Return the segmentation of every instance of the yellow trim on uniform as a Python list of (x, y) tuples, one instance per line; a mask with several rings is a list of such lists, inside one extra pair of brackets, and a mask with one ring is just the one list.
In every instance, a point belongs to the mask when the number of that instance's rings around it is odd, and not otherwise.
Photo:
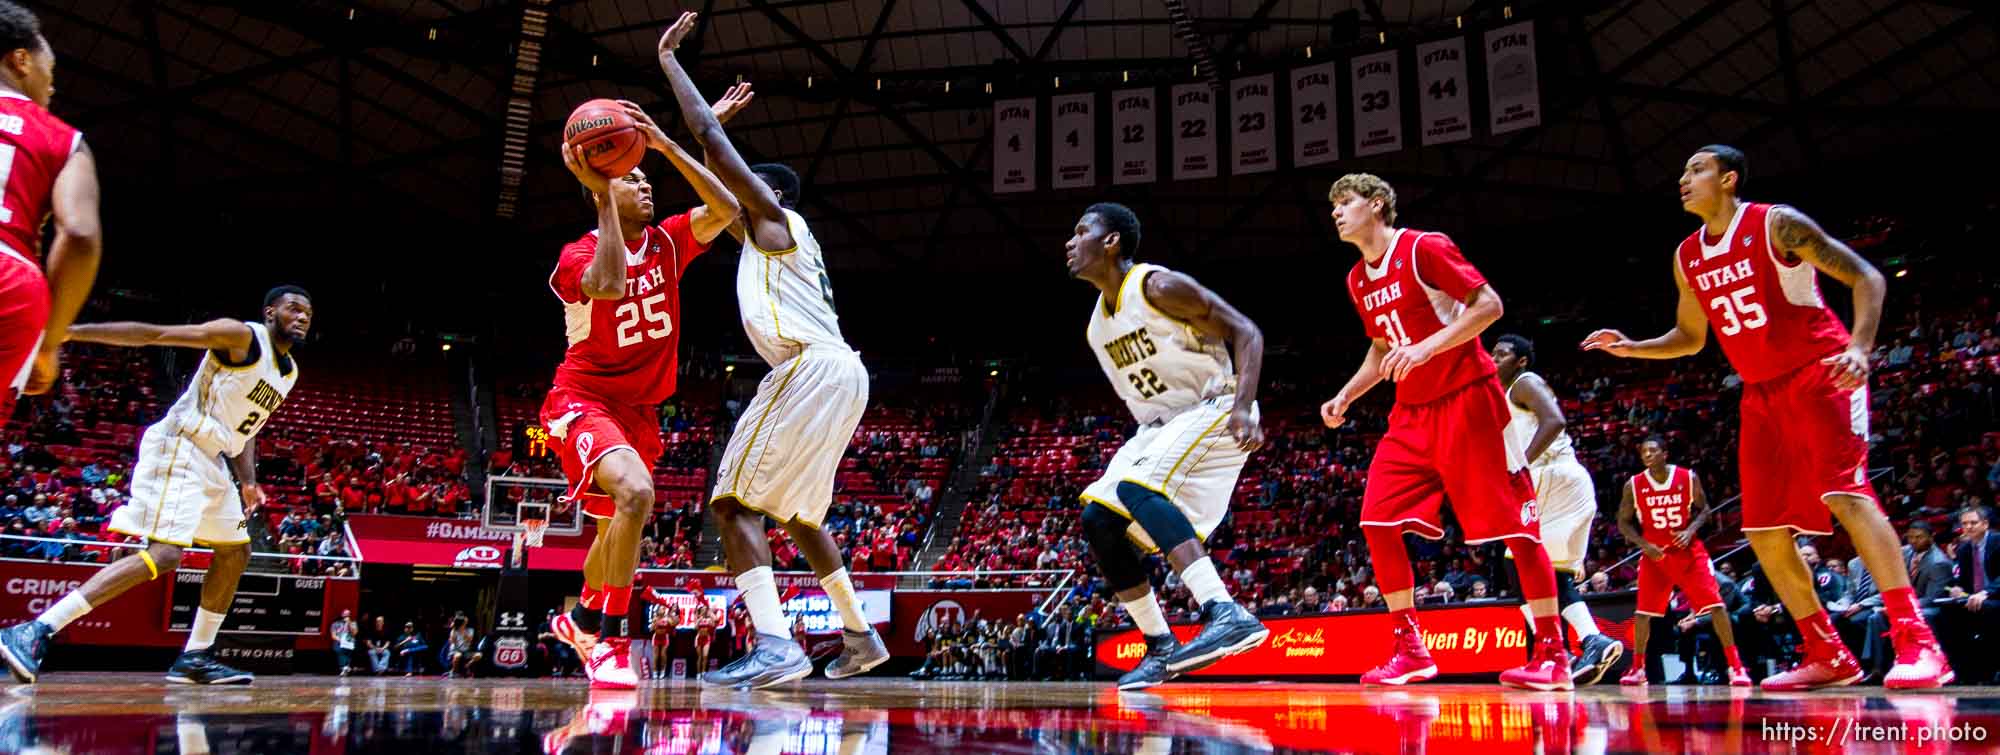
[(205, 547), (221, 546), (244, 545), (249, 544), (253, 541), (247, 538), (239, 541), (213, 541), (198, 539), (194, 540), (194, 546)]
[(113, 532), (130, 536), (144, 539), (150, 542), (158, 542), (185, 548), (194, 546), (192, 541), (186, 542), (179, 542), (160, 538), (154, 535), (122, 529), (113, 526), (107, 525), (106, 529)]
[(767, 257), (763, 262), (764, 284), (766, 299), (770, 306), (774, 329), (779, 340), (783, 341), (787, 340), (782, 333), (782, 327), (776, 302), (777, 298), (771, 283), (771, 275), (772, 261)]
[[(1137, 263), (1131, 268), (1127, 270), (1119, 285), (1115, 299), (1106, 299), (1105, 303), (1107, 311), (1107, 316), (1114, 316), (1119, 313), (1119, 305), (1125, 296), (1126, 288), (1134, 278), (1133, 272), (1147, 265), (1143, 263)], [(1143, 271), (1137, 277), (1143, 279), (1149, 271)]]
[(738, 489), (750, 451), (754, 448), (768, 418), (781, 398), (802, 361), (802, 354), (792, 359), (792, 365), (782, 379), (775, 394), (765, 408), (753, 430), (737, 463), (737, 469), (730, 486), (731, 496)]
[[(245, 326), (251, 330), (253, 345), (257, 353), (257, 358), (252, 360), (247, 365), (239, 366), (231, 366), (222, 358), (217, 358), (213, 360), (219, 368), (232, 372), (245, 372), (253, 370), (260, 366), (268, 351), (263, 342), (258, 339), (257, 329), (247, 322), (243, 322)], [(207, 350), (213, 354), (216, 350), (211, 348)]]
[[(1203, 442), (1205, 438), (1224, 422), (1230, 414), (1226, 412), (1220, 416), (1191, 443), (1162, 480), (1162, 488), (1169, 484), (1172, 477), (1181, 467), (1193, 450)], [(1162, 490), (1161, 495), (1167, 495)]]
[(765, 251), (755, 243), (754, 236), (746, 225), (745, 236), (749, 241), (748, 246), (769, 260), (769, 258), (785, 256), (795, 252), (799, 249), (798, 236), (790, 215), (786, 214), (787, 233), (793, 238), (793, 245), (787, 249), (776, 251)]
[[(1220, 443), (1221, 437), (1217, 436), (1208, 441), (1207, 447), (1200, 456), (1196, 457), (1195, 461), (1189, 468), (1191, 470), (1198, 467), (1213, 451)], [(1184, 476), (1180, 485), (1174, 488), (1176, 496), (1179, 490), (1183, 488), (1191, 475)], [(1174, 496), (1168, 496), (1170, 500)]]
[[(152, 531), (156, 532), (158, 528), (158, 522), (164, 511), (164, 501), (168, 497), (177, 461), (178, 451), (187, 436), (177, 434), (174, 448), (170, 455), (162, 485), (160, 500), (156, 504), (155, 518), (151, 526)], [(127, 533), (135, 536), (150, 537), (150, 535), (140, 535), (136, 533)], [(191, 545), (191, 543), (181, 545)]]
[(1083, 493), (1078, 496), (1082, 500), (1101, 505), (1126, 519), (1135, 521), (1132, 516), (1122, 505), (1101, 499), (1087, 493)]
[(148, 568), (150, 575), (149, 580), (158, 578), (159, 572), (155, 561), (147, 550), (141, 549), (138, 554)]

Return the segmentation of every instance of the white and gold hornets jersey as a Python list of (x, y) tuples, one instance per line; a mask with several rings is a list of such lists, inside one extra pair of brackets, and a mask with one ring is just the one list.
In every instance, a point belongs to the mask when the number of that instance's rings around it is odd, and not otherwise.
[(1140, 424), (1146, 424), (1179, 412), (1206, 399), (1235, 393), (1235, 376), (1231, 357), (1221, 339), (1206, 338), (1191, 326), (1162, 313), (1145, 300), (1142, 284), (1149, 274), (1168, 270), (1153, 264), (1136, 264), (1129, 270), (1114, 302), (1100, 295), (1087, 330), (1089, 342), (1107, 376)]
[(747, 336), (760, 356), (774, 367), (793, 357), (809, 345), (847, 347), (833, 305), (833, 296), (821, 248), (801, 216), (789, 209), (784, 210), (795, 245), (791, 250), (768, 251), (760, 249), (746, 233), (736, 284), (740, 315)]
[[(1505, 428), (1505, 441), (1511, 455), (1518, 454), (1524, 457), (1528, 447), (1539, 427), (1539, 420), (1532, 410), (1523, 407), (1514, 401), (1512, 395), (1513, 385), (1509, 385), (1507, 404), (1511, 415), (1509, 423)], [(1526, 460), (1532, 466), (1544, 466), (1573, 454), (1572, 444), (1567, 432), (1558, 434), (1540, 457)], [(1524, 372), (1516, 378), (1515, 384), (1534, 373)]]
[(205, 450), (233, 457), (240, 454), (245, 446), (266, 423), (288, 394), (298, 378), (298, 365), (287, 356), (282, 358), (274, 352), (266, 327), (260, 323), (246, 323), (254, 335), (249, 365), (229, 366), (212, 350), (207, 351), (189, 385), (156, 426), (190, 439)]

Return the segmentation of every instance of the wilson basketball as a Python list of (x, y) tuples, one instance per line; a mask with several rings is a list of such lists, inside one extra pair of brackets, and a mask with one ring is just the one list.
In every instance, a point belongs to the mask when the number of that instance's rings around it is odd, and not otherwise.
[(634, 121), (617, 102), (607, 99), (593, 99), (577, 107), (568, 118), (564, 130), (564, 139), (574, 149), (579, 151), (588, 165), (604, 175), (614, 177), (625, 175), (640, 163), (646, 148), (645, 138)]

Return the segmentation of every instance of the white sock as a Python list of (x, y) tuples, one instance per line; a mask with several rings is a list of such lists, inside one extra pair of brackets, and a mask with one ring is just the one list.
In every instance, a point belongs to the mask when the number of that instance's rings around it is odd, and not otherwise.
[(184, 649), (189, 652), (207, 649), (213, 645), (226, 614), (213, 612), (203, 608), (198, 608), (190, 633), (188, 641)]
[(1122, 601), (1123, 606), (1143, 635), (1153, 637), (1169, 634), (1171, 630), (1160, 605), (1152, 592), (1148, 591), (1143, 597), (1130, 601)]
[(1180, 572), (1181, 579), (1189, 589), (1200, 606), (1216, 600), (1234, 602), (1209, 557), (1204, 556)]
[(1576, 632), (1579, 638), (1601, 634), (1586, 604), (1579, 602), (1570, 604), (1562, 609), (1561, 614)]
[(72, 591), (66, 595), (40, 615), (37, 620), (49, 626), (56, 631), (60, 631), (75, 620), (90, 612), (93, 608), (79, 591)]
[(862, 633), (869, 631), (870, 627), (863, 612), (847, 569), (844, 567), (818, 580), (839, 612), (845, 629), (851, 632)]
[(774, 576), (771, 567), (765, 566), (751, 569), (737, 576), (736, 583), (751, 616), (753, 624), (758, 633), (791, 638), (791, 628), (783, 612), (775, 586)]

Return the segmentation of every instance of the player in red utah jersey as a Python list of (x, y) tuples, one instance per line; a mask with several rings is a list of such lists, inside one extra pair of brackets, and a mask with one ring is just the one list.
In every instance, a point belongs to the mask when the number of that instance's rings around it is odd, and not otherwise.
[[(0, 197), (0, 380), (0, 427), (4, 427), (19, 395), (46, 393), (59, 377), (58, 347), (93, 286), (100, 254), (99, 190), (93, 158), (80, 133), (46, 110), (52, 95), (54, 56), (34, 14), (14, 3), (0, 0), (0, 182), (5, 185)], [(46, 278), (40, 262), (41, 228), (53, 213), (56, 231), (48, 253)]]
[(618, 177), (601, 176), (565, 143), (561, 149), (565, 163), (590, 194), (597, 208), (598, 228), (564, 247), (549, 283), (564, 308), (568, 348), (540, 412), (569, 483), (563, 500), (580, 500), (582, 511), (599, 522), (584, 565), (584, 583), (578, 605), (552, 623), (553, 632), (576, 649), (594, 686), (631, 688), (637, 684), (626, 642), (596, 642), (606, 616), (620, 620), (628, 613), (642, 530), (654, 507), (652, 467), (663, 451), (657, 405), (675, 391), (680, 314), (679, 283), (684, 270), (735, 218), (740, 208), (731, 194), (693, 157), (672, 142), (636, 104), (624, 102), (629, 113), (647, 135), (649, 147), (665, 155), (705, 203), (655, 225), (652, 189), (640, 168)]
[[(1640, 563), (1636, 614), (1642, 617), (1663, 617), (1673, 590), (1678, 586), (1687, 596), (1691, 614), (1708, 613), (1727, 660), (1729, 686), (1748, 687), (1752, 684), (1735, 645), (1732, 625), (1713, 574), (1709, 554), (1697, 534), (1712, 513), (1698, 477), (1691, 469), (1670, 464), (1664, 438), (1651, 435), (1640, 444), (1639, 455), (1646, 469), (1625, 483), (1616, 523), (1622, 535), (1645, 555)], [(1644, 618), (1633, 621), (1633, 654), (1631, 665), (1620, 683), (1627, 686), (1647, 685), (1646, 649), (1652, 621)]]
[(1502, 315), (1502, 301), (1490, 285), (1445, 235), (1393, 227), (1396, 216), (1394, 188), (1373, 174), (1349, 174), (1336, 182), (1329, 193), (1339, 237), (1361, 249), (1362, 258), (1348, 274), (1347, 287), (1373, 345), (1355, 375), (1320, 411), (1329, 429), (1343, 425), (1349, 405), (1385, 378), (1397, 383), (1395, 408), (1367, 473), (1361, 520), (1379, 586), (1396, 625), (1391, 659), (1363, 676), (1363, 683), (1398, 685), (1434, 678), (1438, 671), (1426, 649), (1413, 606), (1413, 574), (1402, 535), (1442, 539), (1441, 506), (1449, 496), (1467, 544), (1504, 540), (1513, 557), (1532, 614), (1538, 643), (1528, 665), (1502, 673), (1503, 685), (1543, 690), (1571, 689), (1570, 660), (1561, 635), (1554, 569), (1539, 539), (1539, 515), (1525, 457), (1509, 449), (1503, 433), (1511, 418), (1493, 361), (1477, 337)]
[[(1744, 381), (1738, 465), (1742, 483), (1743, 528), (1770, 582), (1805, 639), (1806, 656), (1795, 669), (1763, 680), (1765, 690), (1796, 690), (1849, 685), (1861, 679), (1864, 673), (1834, 629), (1815, 592), (1814, 580), (1792, 539), (1798, 534), (1830, 535), (1832, 518), (1839, 519), (1880, 588), (1898, 658), (1883, 684), (1894, 689), (1938, 687), (1953, 680), (1953, 672), (1916, 603), (1897, 537), (1866, 476), (1869, 352), (1874, 346), (1886, 284), (1879, 271), (1795, 208), (1741, 201), (1738, 195), (1746, 175), (1744, 154), (1732, 147), (1711, 144), (1689, 158), (1679, 182), (1682, 207), (1705, 223), (1678, 246), (1673, 270), (1680, 294), (1675, 327), (1660, 337), (1636, 342), (1617, 330), (1596, 330), (1581, 346), (1623, 357), (1666, 359), (1696, 354), (1704, 347), (1711, 325), (1727, 357)], [(1852, 288), (1855, 323), (1851, 336), (1822, 299), (1816, 283), (1820, 271)]]

